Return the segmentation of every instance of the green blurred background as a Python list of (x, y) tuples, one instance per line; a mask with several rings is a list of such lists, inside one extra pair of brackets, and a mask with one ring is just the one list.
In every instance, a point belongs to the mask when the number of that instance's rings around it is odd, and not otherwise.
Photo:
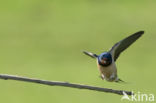
[[(128, 90), (132, 90), (136, 92), (140, 91), (141, 93), (156, 94), (156, 63), (155, 65), (156, 51), (156, 0), (80, 0), (6, 0), (4, 1), (0, 1), (0, 74), (8, 74), (17, 75), (48, 80), (62, 81), (66, 81), (74, 83), (78, 83), (103, 87), (107, 88)], [(54, 87), (30, 83), (14, 81), (8, 81), (0, 80), (0, 103), (53, 103), (59, 103), (112, 103), (129, 102), (120, 100), (122, 96), (114, 94), (86, 90), (82, 90), (55, 86)], [(115, 43), (129, 35), (140, 30), (145, 30), (145, 35), (142, 37), (120, 56), (117, 62), (118, 72), (119, 77), (128, 83), (124, 84), (112, 83), (104, 81), (99, 78), (99, 72), (96, 66), (96, 61), (87, 56), (82, 53), (82, 50), (90, 51), (98, 54), (109, 49)]]

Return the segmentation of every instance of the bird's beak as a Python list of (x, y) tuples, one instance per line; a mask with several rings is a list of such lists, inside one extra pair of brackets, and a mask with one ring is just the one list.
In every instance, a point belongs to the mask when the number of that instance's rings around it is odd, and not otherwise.
[(107, 62), (107, 58), (102, 58), (101, 62), (104, 64), (108, 63)]
[(105, 59), (104, 61), (103, 61), (105, 65), (106, 63)]

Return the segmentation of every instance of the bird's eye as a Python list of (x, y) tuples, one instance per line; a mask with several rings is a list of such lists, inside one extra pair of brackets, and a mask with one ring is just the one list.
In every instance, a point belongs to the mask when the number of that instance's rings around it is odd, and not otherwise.
[(100, 58), (105, 61), (108, 61), (108, 58), (104, 57)]

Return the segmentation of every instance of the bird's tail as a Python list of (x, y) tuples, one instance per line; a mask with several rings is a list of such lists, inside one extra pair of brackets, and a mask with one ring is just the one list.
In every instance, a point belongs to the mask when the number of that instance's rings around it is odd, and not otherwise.
[(118, 83), (126, 83), (126, 82), (122, 80), (120, 78), (114, 82)]

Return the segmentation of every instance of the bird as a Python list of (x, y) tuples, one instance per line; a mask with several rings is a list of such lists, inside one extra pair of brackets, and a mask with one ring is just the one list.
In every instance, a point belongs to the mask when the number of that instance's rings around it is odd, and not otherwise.
[(96, 54), (91, 52), (85, 51), (83, 51), (83, 53), (91, 57), (96, 59), (97, 63), (98, 70), (100, 71), (100, 76), (102, 80), (105, 80), (109, 82), (125, 82), (119, 78), (118, 79), (117, 70), (116, 62), (121, 53), (125, 50), (138, 39), (144, 34), (144, 31), (139, 31), (135, 33), (114, 44), (108, 51), (104, 52), (103, 52), (99, 55)]

